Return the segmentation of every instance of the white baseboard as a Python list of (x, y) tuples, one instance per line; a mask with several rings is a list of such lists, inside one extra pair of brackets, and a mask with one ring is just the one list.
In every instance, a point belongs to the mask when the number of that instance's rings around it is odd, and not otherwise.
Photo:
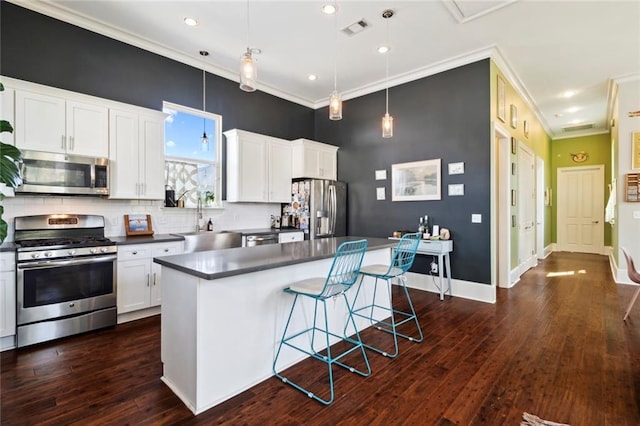
[(613, 254), (613, 250), (610, 250), (608, 256), (609, 254), (609, 260), (611, 269), (612, 277), (617, 284), (638, 285), (631, 281), (628, 276), (626, 268), (622, 268), (617, 264)]
[(16, 336), (14, 335), (9, 335), (11, 336), (7, 336), (0, 338), (0, 351), (10, 350), (16, 348)]
[(141, 310), (120, 314), (118, 314), (117, 323), (120, 324), (140, 319), (160, 314), (161, 312), (161, 306), (153, 307)]
[(509, 282), (510, 284), (508, 288), (510, 288), (516, 285), (520, 280), (519, 266), (510, 271), (510, 277)]
[(556, 244), (552, 243), (550, 244), (544, 248), (543, 256), (542, 259), (544, 259), (546, 258), (554, 251), (555, 245)]
[[(494, 286), (487, 284), (478, 283), (454, 279), (451, 280), (452, 290), (452, 295), (457, 297), (489, 303), (496, 303), (496, 290)], [(407, 272), (406, 274), (408, 287), (440, 294), (435, 284), (439, 278), (436, 276)], [(443, 279), (446, 290), (446, 277)]]

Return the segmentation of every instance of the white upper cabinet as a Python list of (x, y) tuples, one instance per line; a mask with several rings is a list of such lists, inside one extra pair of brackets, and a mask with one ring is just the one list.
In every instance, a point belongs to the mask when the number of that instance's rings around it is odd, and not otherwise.
[(224, 132), (227, 142), (227, 202), (286, 202), (290, 200), (291, 182), (291, 145), (289, 141), (245, 131), (235, 129)]
[(46, 94), (22, 90), (15, 90), (15, 122), (14, 129), (16, 146), (23, 149), (86, 156), (99, 157), (108, 157), (108, 107), (87, 103)]
[[(15, 92), (14, 90), (5, 86), (5, 90), (2, 92), (0, 92), (0, 119), (9, 121), (12, 126), (15, 126), (14, 102), (14, 98)], [(4, 132), (0, 134), (0, 142), (11, 145), (14, 145), (14, 133)]]
[(293, 155), (292, 166), (292, 178), (307, 178), (337, 180), (337, 155), (338, 147), (318, 142), (305, 139), (292, 140), (292, 151)]
[(109, 113), (110, 191), (109, 198), (118, 199), (164, 199), (164, 114), (141, 113), (136, 110), (119, 110), (111, 109)]

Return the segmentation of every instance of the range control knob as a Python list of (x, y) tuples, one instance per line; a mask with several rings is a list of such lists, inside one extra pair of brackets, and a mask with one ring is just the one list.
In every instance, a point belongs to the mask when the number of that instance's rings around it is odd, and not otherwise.
[(48, 251), (44, 253), (44, 256), (46, 257), (50, 257), (54, 254), (50, 251)]
[(98, 250), (97, 248), (92, 248), (89, 250), (91, 254), (96, 254)]
[(36, 259), (40, 257), (40, 254), (38, 253), (34, 253), (30, 256), (35, 259)]
[(70, 250), (69, 249), (68, 254), (72, 256), (76, 253), (76, 250), (74, 249)]
[(100, 247), (100, 252), (102, 253), (106, 253), (108, 250), (108, 248), (106, 247), (102, 247), (101, 249)]

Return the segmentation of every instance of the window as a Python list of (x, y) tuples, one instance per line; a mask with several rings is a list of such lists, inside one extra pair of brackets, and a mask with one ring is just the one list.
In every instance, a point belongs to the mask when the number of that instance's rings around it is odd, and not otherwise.
[[(214, 207), (220, 207), (221, 183), (221, 159), (222, 117), (218, 115), (175, 104), (164, 102), (163, 111), (169, 114), (165, 121), (165, 184), (176, 192), (176, 201), (182, 197), (185, 201), (185, 207), (196, 207), (199, 198), (203, 206)], [(207, 135), (208, 142), (203, 144), (203, 132)]]

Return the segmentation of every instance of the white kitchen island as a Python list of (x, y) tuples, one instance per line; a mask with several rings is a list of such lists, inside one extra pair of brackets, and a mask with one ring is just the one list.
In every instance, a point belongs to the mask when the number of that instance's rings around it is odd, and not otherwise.
[[(272, 363), (290, 310), (293, 297), (282, 291), (292, 282), (306, 278), (327, 275), (336, 249), (342, 242), (360, 239), (363, 237), (341, 237), (291, 243), (229, 249), (154, 258), (154, 262), (162, 265), (162, 286), (161, 357), (163, 364), (163, 380), (194, 414), (200, 413), (230, 398), (272, 376)], [(395, 242), (384, 239), (367, 238), (369, 245), (363, 264), (388, 264)], [(347, 313), (344, 303), (335, 303), (329, 313), (330, 328), (340, 331), (345, 324)], [(308, 304), (292, 318), (292, 323), (306, 329), (313, 312), (313, 304)], [(283, 369), (304, 359), (305, 355), (296, 351), (287, 351), (281, 354), (279, 366)], [(368, 320), (357, 321), (359, 330), (369, 326)], [(378, 304), (385, 304), (378, 295)], [(355, 287), (348, 292), (355, 293)]]

